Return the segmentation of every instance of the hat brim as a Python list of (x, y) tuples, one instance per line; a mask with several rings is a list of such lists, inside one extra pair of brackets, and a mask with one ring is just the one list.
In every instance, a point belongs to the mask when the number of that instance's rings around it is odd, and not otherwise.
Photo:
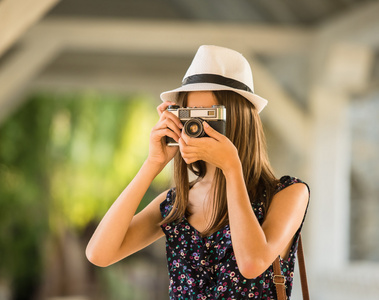
[(194, 84), (189, 84), (178, 88), (173, 90), (168, 91), (161, 93), (160, 97), (163, 102), (169, 101), (176, 102), (179, 92), (203, 91), (219, 91), (224, 90), (233, 91), (241, 95), (253, 104), (256, 108), (259, 114), (268, 103), (267, 100), (253, 93), (246, 91), (229, 87), (224, 85), (220, 85), (211, 83), (196, 83)]

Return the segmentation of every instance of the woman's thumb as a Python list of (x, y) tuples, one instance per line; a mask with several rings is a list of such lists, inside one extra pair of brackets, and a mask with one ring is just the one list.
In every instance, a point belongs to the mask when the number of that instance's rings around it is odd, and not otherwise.
[(217, 138), (220, 133), (218, 132), (214, 129), (205, 121), (203, 121), (203, 125), (205, 133), (209, 136), (215, 138)]

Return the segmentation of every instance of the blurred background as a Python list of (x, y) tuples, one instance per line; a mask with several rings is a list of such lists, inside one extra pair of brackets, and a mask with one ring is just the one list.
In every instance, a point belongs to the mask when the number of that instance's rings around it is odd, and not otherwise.
[[(261, 115), (267, 135), (270, 159), (278, 177), (288, 174), (302, 178), (311, 185), (311, 200), (303, 235), (309, 283), (312, 299), (377, 299), (379, 290), (379, 125), (379, 1), (361, 0), (210, 0), (206, 1), (194, 0), (0, 0), (0, 300), (81, 300), (114, 299), (153, 300), (168, 299), (168, 283), (163, 239), (111, 267), (98, 269), (87, 261), (84, 254), (86, 244), (99, 221), (114, 200), (135, 175), (147, 154), (149, 132), (157, 120), (156, 110), (161, 92), (178, 86), (198, 47), (204, 43), (229, 47), (241, 52), (251, 63), (257, 93), (270, 101)], [(172, 185), (170, 165), (156, 179), (140, 205), (139, 211), (160, 191)], [(293, 299), (301, 299), (299, 280), (296, 275)]]

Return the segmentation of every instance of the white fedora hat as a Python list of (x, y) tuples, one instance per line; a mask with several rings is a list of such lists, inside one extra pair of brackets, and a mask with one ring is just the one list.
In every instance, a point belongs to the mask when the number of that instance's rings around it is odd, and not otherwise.
[(239, 52), (223, 47), (208, 45), (200, 46), (192, 62), (183, 79), (181, 87), (170, 91), (163, 92), (160, 96), (163, 101), (170, 101), (177, 102), (178, 92), (202, 91), (207, 91), (228, 90), (236, 92), (244, 97), (253, 104), (260, 113), (267, 104), (267, 100), (255, 94), (254, 90), (252, 72), (249, 63)]

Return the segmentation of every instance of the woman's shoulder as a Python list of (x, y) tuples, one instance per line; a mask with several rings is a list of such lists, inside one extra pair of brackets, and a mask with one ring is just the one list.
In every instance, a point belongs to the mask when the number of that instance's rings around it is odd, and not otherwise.
[(300, 179), (299, 178), (288, 175), (284, 175), (286, 176), (282, 176), (279, 180), (276, 187), (276, 193), (277, 193), (288, 187), (298, 183), (304, 184), (306, 187), (308, 191), (309, 194), (310, 190), (310, 189), (307, 183)]

